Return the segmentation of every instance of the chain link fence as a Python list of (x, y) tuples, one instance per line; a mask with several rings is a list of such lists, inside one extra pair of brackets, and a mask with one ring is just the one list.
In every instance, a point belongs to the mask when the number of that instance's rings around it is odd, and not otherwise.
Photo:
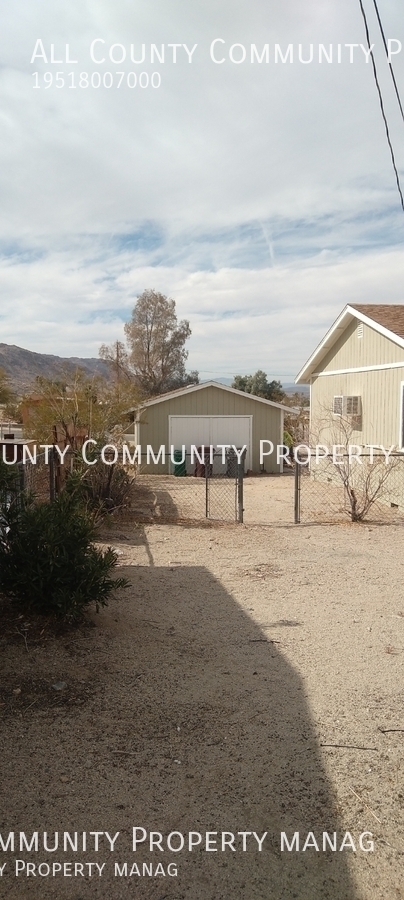
[(63, 466), (56, 450), (51, 447), (45, 452), (37, 453), (31, 448), (25, 457), (17, 462), (7, 465), (6, 474), (6, 487), (0, 491), (0, 508), (8, 507), (11, 502), (20, 503), (23, 496), (31, 496), (36, 503), (43, 503), (52, 501), (62, 489), (67, 474), (74, 468), (74, 453), (65, 454)]
[(13, 466), (12, 470), (9, 471), (7, 481), (1, 486), (0, 493), (0, 525), (4, 519), (2, 514), (9, 508), (11, 504), (19, 503), (24, 489), (23, 478), (23, 474), (17, 466)]
[(137, 521), (155, 523), (196, 523), (211, 522), (232, 523), (243, 522), (244, 461), (238, 462), (236, 455), (228, 454), (223, 458), (221, 453), (210, 453), (207, 448), (206, 455), (201, 452), (199, 460), (195, 454), (177, 452), (179, 453), (171, 474), (162, 475), (144, 474), (137, 475), (132, 491), (131, 514)]
[(86, 466), (80, 453), (70, 448), (62, 450), (58, 447), (48, 447), (46, 451), (39, 453), (31, 446), (18, 462), (6, 461), (0, 485), (0, 513), (12, 503), (21, 505), (23, 497), (30, 497), (37, 503), (45, 503), (54, 501), (64, 488), (69, 473), (78, 473), (77, 485), (82, 482), (83, 491), (82, 498), (94, 510), (122, 508), (126, 503), (130, 488), (136, 473), (134, 466), (122, 464), (122, 454), (115, 455), (113, 451), (105, 453), (105, 460), (91, 460)]
[(225, 473), (215, 475), (207, 469), (205, 473), (206, 495), (206, 501), (205, 514), (207, 519), (243, 523), (243, 511), (244, 463), (233, 458), (227, 465)]
[(321, 459), (315, 463), (315, 450), (308, 450), (299, 456), (295, 466), (294, 519), (295, 523), (315, 523), (322, 524), (352, 521), (369, 521), (387, 523), (404, 523), (404, 453), (391, 453), (387, 459), (385, 453), (380, 452), (355, 456), (345, 453), (339, 454), (337, 464), (331, 458)]
[(55, 467), (53, 457), (46, 458), (45, 453), (37, 455), (35, 463), (29, 459), (24, 462), (20, 461), (10, 465), (6, 471), (6, 476), (0, 492), (0, 513), (12, 504), (20, 505), (23, 497), (30, 495), (38, 502), (47, 502), (55, 497)]
[(56, 494), (56, 462), (53, 451), (50, 451), (47, 457), (44, 452), (37, 455), (35, 464), (29, 460), (24, 463), (17, 463), (17, 467), (20, 471), (19, 476), (20, 483), (24, 492), (32, 496), (36, 502), (41, 503), (48, 502), (54, 499)]
[[(285, 478), (262, 481), (262, 499), (267, 501), (260, 520), (262, 524), (292, 523), (299, 524), (333, 524), (353, 521), (404, 524), (404, 453), (373, 452), (356, 457), (347, 453), (339, 454), (337, 464), (329, 457), (316, 461), (315, 449), (301, 450), (294, 468), (294, 491), (281, 491), (275, 496), (275, 489), (287, 483)], [(136, 475), (132, 492), (133, 501), (130, 513), (136, 522), (201, 522), (242, 523), (244, 519), (244, 461), (239, 461), (236, 453), (209, 453), (181, 454), (173, 466), (174, 472), (169, 475)], [(54, 450), (38, 454), (35, 463), (29, 459), (9, 466), (6, 481), (0, 492), (0, 514), (13, 503), (19, 503), (24, 495), (30, 495), (39, 503), (52, 501), (62, 489), (67, 474), (75, 465), (75, 454), (66, 455), (63, 466)], [(100, 496), (109, 496), (108, 478), (112, 475), (112, 467), (104, 465), (101, 472)], [(247, 496), (247, 523), (252, 515)], [(293, 474), (286, 486), (293, 486)]]
[[(177, 450), (174, 454), (173, 474), (178, 478), (192, 475), (195, 488), (195, 498), (198, 497), (198, 507), (195, 517), (203, 516), (207, 519), (228, 522), (243, 522), (243, 483), (245, 451), (238, 450), (238, 455), (233, 448), (229, 448), (223, 453), (215, 452), (213, 448), (207, 447), (198, 447), (196, 453), (183, 453)], [(201, 491), (197, 486), (198, 479), (203, 479), (205, 487), (204, 507), (201, 503)]]

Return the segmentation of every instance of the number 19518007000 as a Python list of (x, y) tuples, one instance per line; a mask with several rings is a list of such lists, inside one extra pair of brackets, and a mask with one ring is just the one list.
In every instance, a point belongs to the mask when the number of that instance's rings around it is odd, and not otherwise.
[(111, 71), (77, 72), (71, 71), (66, 73), (62, 71), (55, 72), (45, 71), (44, 73), (36, 72), (32, 73), (34, 89), (47, 89), (54, 88), (61, 89), (65, 87), (69, 89), (85, 89), (89, 88), (98, 89), (102, 88), (109, 89), (127, 88), (131, 89), (138, 88), (142, 89), (151, 88), (158, 89), (161, 84), (161, 74), (157, 71), (150, 73), (145, 71), (138, 73), (131, 71), (127, 72), (123, 71), (109, 72)]

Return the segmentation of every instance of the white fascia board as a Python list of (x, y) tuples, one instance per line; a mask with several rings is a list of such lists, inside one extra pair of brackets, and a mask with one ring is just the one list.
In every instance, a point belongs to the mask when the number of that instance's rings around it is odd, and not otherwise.
[(354, 315), (362, 322), (370, 327), (374, 330), (390, 340), (399, 346), (404, 348), (404, 339), (390, 330), (386, 328), (360, 312), (351, 308)]
[(310, 380), (314, 364), (318, 362), (333, 345), (338, 337), (343, 333), (349, 321), (351, 321), (353, 312), (349, 306), (346, 306), (328, 331), (323, 339), (318, 345), (313, 353), (295, 378), (295, 384), (304, 383), (310, 383)]
[(291, 412), (295, 409), (273, 401), (268, 400), (246, 392), (238, 390), (214, 381), (209, 381), (183, 388), (145, 401), (138, 406), (129, 411), (131, 412), (138, 411), (163, 402), (179, 397), (184, 396), (190, 393), (210, 387), (215, 387), (230, 393), (246, 398), (246, 397), (278, 409)]
[(337, 339), (343, 332), (349, 323), (354, 318), (368, 326), (400, 347), (404, 348), (404, 339), (354, 308), (348, 304), (334, 323), (305, 365), (300, 371), (295, 379), (295, 383), (308, 383), (313, 375), (320, 373), (314, 373), (313, 368), (316, 363), (320, 362), (328, 350), (332, 348)]
[(323, 377), (346, 374), (352, 374), (366, 372), (400, 368), (404, 368), (404, 360), (399, 362), (379, 364), (366, 366), (347, 368), (335, 370), (328, 370), (321, 372), (312, 372), (313, 377)]

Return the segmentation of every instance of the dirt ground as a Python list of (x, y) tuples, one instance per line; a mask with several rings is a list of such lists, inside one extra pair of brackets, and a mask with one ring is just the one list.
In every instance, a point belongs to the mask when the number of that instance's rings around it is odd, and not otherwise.
[[(404, 897), (403, 755), (404, 561), (401, 525), (321, 525), (265, 524), (266, 510), (282, 504), (279, 479), (250, 479), (245, 525), (172, 524), (158, 513), (164, 498), (168, 510), (179, 504), (168, 482), (152, 491), (146, 481), (138, 486), (137, 511), (112, 527), (104, 540), (118, 550), (121, 571), (132, 585), (82, 628), (55, 635), (21, 618), (1, 640), (1, 772), (0, 833), (3, 839), (15, 832), (15, 852), (0, 852), (0, 866), (7, 861), (0, 883), (0, 900), (270, 900), (399, 900)], [(55, 834), (87, 835), (87, 852), (54, 847)], [(47, 867), (56, 864), (86, 864), (83, 873), (47, 874)], [(29, 838), (38, 831), (38, 852), (18, 849), (21, 830)], [(301, 835), (299, 849), (281, 851), (281, 833)], [(323, 832), (336, 833), (337, 851), (322, 850)], [(134, 863), (152, 865), (153, 875), (129, 873)], [(161, 848), (148, 846), (150, 831), (161, 833)], [(200, 844), (188, 850), (189, 832), (202, 836)], [(133, 827), (145, 839), (133, 852)], [(114, 874), (114, 867), (128, 863), (128, 875)], [(101, 832), (98, 852), (94, 845), (96, 831)], [(119, 832), (112, 852), (107, 842)], [(16, 859), (21, 860), (21, 873), (15, 877)], [(43, 832), (48, 832), (48, 850), (43, 845)], [(168, 873), (169, 864), (177, 866), (177, 875)], [(37, 867), (27, 876), (26, 862)], [(106, 865), (99, 876), (94, 865)]]

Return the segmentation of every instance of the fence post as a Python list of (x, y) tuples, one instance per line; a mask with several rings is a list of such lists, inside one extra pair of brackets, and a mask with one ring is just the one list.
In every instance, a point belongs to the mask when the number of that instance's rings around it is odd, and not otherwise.
[(300, 504), (301, 482), (301, 467), (299, 462), (298, 453), (295, 456), (295, 466), (294, 489), (294, 523), (299, 525), (300, 521)]
[(26, 466), (22, 462), (17, 464), (18, 470), (18, 477), (17, 475), (18, 483), (18, 489), (20, 496), (20, 500), (22, 494), (26, 491), (27, 487), (26, 470)]
[(237, 489), (238, 511), (238, 515), (237, 520), (239, 523), (243, 523), (243, 514), (244, 510), (243, 503), (243, 496), (244, 474), (244, 460), (238, 464), (237, 481)]
[(209, 467), (206, 463), (205, 466), (205, 518), (208, 518), (209, 514), (209, 487), (208, 483), (209, 479)]
[(52, 447), (49, 457), (49, 498), (52, 503), (55, 499), (55, 449), (56, 448)]

